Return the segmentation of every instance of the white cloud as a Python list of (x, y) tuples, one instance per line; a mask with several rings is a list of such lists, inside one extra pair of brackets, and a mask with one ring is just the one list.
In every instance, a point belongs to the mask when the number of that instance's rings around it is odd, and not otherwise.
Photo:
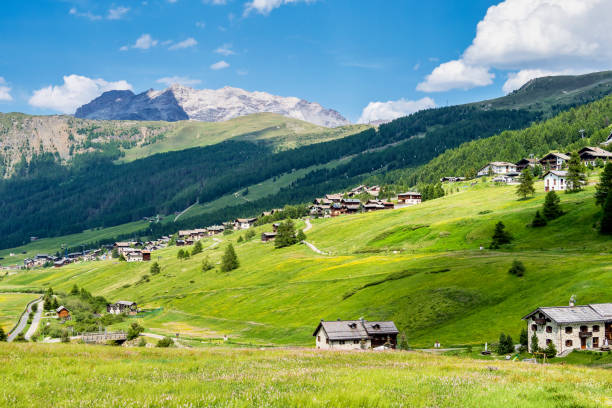
[(231, 65), (228, 63), (222, 60), (218, 62), (211, 65), (210, 68), (213, 70), (219, 70), (227, 68)]
[(173, 84), (180, 84), (186, 86), (190, 86), (200, 84), (202, 81), (198, 79), (195, 79), (184, 76), (173, 76), (160, 78), (155, 82), (169, 86)]
[(253, 10), (261, 14), (266, 15), (270, 13), (274, 9), (286, 4), (302, 2), (309, 3), (316, 1), (317, 0), (251, 0), (245, 4), (245, 8), (244, 13), (245, 16), (249, 15)]
[(196, 27), (201, 28), (205, 28), (206, 26), (205, 22), (199, 21), (195, 23)]
[(73, 15), (77, 17), (81, 17), (89, 19), (93, 21), (100, 20), (102, 19), (102, 16), (94, 14), (88, 11), (89, 12), (80, 12), (76, 7), (72, 7), (69, 11), (69, 14)]
[(177, 50), (192, 47), (198, 44), (198, 43), (194, 38), (190, 37), (183, 41), (177, 43), (173, 45), (168, 48), (170, 50)]
[[(563, 72), (567, 70), (574, 70), (583, 72), (587, 70), (608, 69), (612, 61), (612, 47), (608, 47), (612, 39), (612, 32), (609, 28), (608, 16), (612, 14), (612, 2), (605, 0), (506, 0), (489, 8), (483, 20), (478, 23), (476, 36), (460, 58), (464, 66), (479, 67), (488, 71), (494, 69), (518, 71), (510, 83), (504, 85), (504, 90), (513, 88), (520, 80), (538, 72)], [(451, 78), (447, 78), (447, 89), (464, 88), (460, 80), (456, 87)]]
[(425, 97), (416, 101), (401, 99), (396, 101), (380, 102), (371, 102), (363, 109), (362, 114), (357, 123), (368, 123), (382, 120), (387, 121), (402, 117), (421, 110), (435, 107), (436, 105), (433, 99)]
[(155, 46), (158, 44), (158, 40), (153, 39), (150, 34), (142, 34), (136, 41), (132, 48), (142, 49), (145, 50)]
[(466, 65), (462, 60), (454, 60), (440, 65), (433, 70), (431, 74), (426, 77), (425, 81), (418, 84), (417, 89), (426, 92), (438, 92), (456, 88), (460, 88), (466, 90), (479, 86), (483, 86), (491, 84), (495, 74), (490, 73), (487, 68), (483, 67)]
[(113, 8), (109, 9), (107, 19), (112, 20), (117, 20), (123, 18), (130, 10), (130, 8), (121, 6), (120, 6)]
[(123, 46), (118, 49), (121, 51), (128, 51), (129, 47), (127, 46)]
[(7, 86), (7, 84), (4, 78), (0, 76), (0, 101), (12, 101), (13, 99), (11, 95), (10, 94), (11, 88)]
[(214, 50), (214, 52), (225, 56), (233, 55), (237, 54), (231, 49), (232, 47), (232, 45), (226, 43)]
[(132, 86), (127, 82), (123, 80), (113, 82), (109, 82), (103, 79), (92, 79), (84, 76), (74, 75), (63, 76), (64, 84), (54, 86), (52, 85), (35, 91), (29, 100), (29, 104), (35, 107), (43, 108), (61, 112), (66, 114), (73, 113), (77, 107), (89, 102), (100, 95), (104, 92), (112, 90), (131, 90)]

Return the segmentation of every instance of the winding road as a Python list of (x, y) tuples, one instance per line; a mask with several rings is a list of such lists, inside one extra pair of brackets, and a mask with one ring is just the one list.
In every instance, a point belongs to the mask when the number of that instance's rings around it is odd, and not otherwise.
[(43, 313), (44, 305), (42, 298), (37, 302), (36, 301), (37, 306), (37, 310), (33, 318), (31, 326), (30, 326), (25, 335), (25, 339), (29, 341), (36, 332), (40, 323), (41, 318)]
[[(41, 303), (42, 301), (42, 297), (28, 304), (25, 313), (21, 317), (17, 325), (13, 331), (8, 335), (7, 340), (8, 342), (12, 342), (26, 327), (29, 316), (32, 311), (32, 307), (34, 304), (38, 304), (38, 309), (37, 311), (38, 319), (35, 324), (35, 320), (32, 321), (32, 326), (36, 325), (35, 331), (38, 326), (38, 322), (40, 321), (40, 317), (39, 313), (42, 314), (42, 310), (43, 308)], [(28, 329), (28, 334), (30, 331)]]
[[(323, 255), (327, 255), (327, 253), (322, 251), (312, 244), (304, 240), (303, 243), (307, 246), (313, 251), (319, 254)], [(307, 218), (305, 221), (306, 226), (303, 230), (304, 233), (312, 229), (312, 225), (310, 221), (311, 220)]]

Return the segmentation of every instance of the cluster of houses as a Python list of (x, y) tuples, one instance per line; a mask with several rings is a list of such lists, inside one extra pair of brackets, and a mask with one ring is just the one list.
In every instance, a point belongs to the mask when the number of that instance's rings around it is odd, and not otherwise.
[(42, 267), (48, 265), (52, 265), (55, 267), (60, 267), (75, 262), (84, 260), (87, 261), (99, 259), (103, 256), (103, 249), (96, 249), (94, 250), (87, 250), (80, 252), (70, 253), (63, 256), (55, 256), (47, 254), (38, 254), (31, 258), (24, 259), (24, 268), (28, 269), (38, 267)]
[[(377, 198), (380, 193), (380, 186), (369, 187), (361, 185), (345, 193), (329, 194), (322, 198), (315, 199), (309, 210), (311, 216), (318, 217), (334, 217), (346, 214), (352, 214), (360, 212), (366, 212), (393, 209), (421, 203), (422, 197), (420, 193), (416, 192), (411, 192), (401, 193), (397, 195), (396, 202), (382, 200)], [(365, 203), (356, 197), (364, 193), (375, 198), (368, 199)]]
[[(488, 176), (493, 176), (492, 181), (511, 184), (516, 183), (518, 177), (524, 169), (529, 167), (533, 168), (538, 165), (545, 169), (544, 179), (545, 191), (559, 191), (568, 189), (567, 172), (565, 169), (570, 158), (570, 153), (565, 154), (558, 152), (550, 152), (541, 159), (533, 158), (524, 158), (515, 163), (505, 162), (492, 162), (488, 163), (477, 172), (477, 177)], [(588, 165), (595, 165), (598, 160), (605, 162), (612, 160), (612, 153), (598, 147), (586, 147), (577, 152), (583, 164)]]

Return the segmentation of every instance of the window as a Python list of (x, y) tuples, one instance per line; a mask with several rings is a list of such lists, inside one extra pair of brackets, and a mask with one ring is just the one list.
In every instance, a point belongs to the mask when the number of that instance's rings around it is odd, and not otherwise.
[(588, 326), (580, 326), (580, 331), (583, 332), (588, 332)]
[(593, 330), (591, 331), (595, 332), (599, 332), (599, 327), (600, 329), (599, 325), (593, 325)]
[(552, 343), (552, 340), (550, 339), (546, 339), (546, 345), (548, 345)]
[(535, 324), (534, 323), (531, 327), (532, 331), (537, 331), (537, 325)]
[[(573, 330), (571, 326), (567, 326), (569, 327), (565, 327), (565, 333), (567, 334), (571, 334)], [(571, 343), (571, 340), (570, 341)]]
[(553, 331), (551, 326), (546, 326), (546, 332), (548, 333), (552, 333)]
[(320, 336), (317, 336), (317, 341), (320, 342), (321, 340)]
[(593, 337), (593, 348), (598, 348), (599, 346), (599, 338), (597, 337)]
[(339, 343), (339, 344), (344, 345), (345, 343), (345, 341), (344, 340), (340, 340)]
[(326, 344), (329, 344), (329, 338), (326, 338)]
[(353, 344), (359, 344), (359, 340), (355, 340), (354, 339)]
[(572, 340), (566, 340), (565, 345), (567, 347), (572, 347), (573, 343)]

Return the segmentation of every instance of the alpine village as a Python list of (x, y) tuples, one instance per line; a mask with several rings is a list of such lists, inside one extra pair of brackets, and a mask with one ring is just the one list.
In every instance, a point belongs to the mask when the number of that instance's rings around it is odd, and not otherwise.
[[(601, 2), (490, 0), (486, 7), (441, 1), (463, 23), (470, 20), (470, 45), (449, 20), (441, 30), (459, 54), (419, 50), (424, 46), (447, 48), (432, 40), (406, 46), (406, 38), (422, 38), (434, 18), (445, 19), (432, 4), (415, 5), (393, 0), (377, 7), (322, 0), (188, 2), (163, 0), (101, 4), (75, 1), (1, 5), (0, 33), (34, 52), (0, 65), (0, 359), (2, 363), (0, 406), (29, 407), (612, 407), (612, 71), (605, 70), (608, 6)], [(400, 73), (394, 65), (409, 55), (403, 51), (387, 58), (389, 43), (420, 56)], [(65, 49), (45, 63), (34, 37)], [(338, 111), (304, 99), (253, 90), (265, 87), (338, 105)], [(375, 100), (353, 112), (344, 83), (356, 89), (350, 98)], [(56, 66), (88, 75), (65, 75), (57, 86)], [(168, 67), (182, 67), (186, 75), (161, 77)], [(118, 60), (96, 48), (112, 41)], [(148, 32), (129, 42), (120, 39), (136, 33), (126, 22)], [(345, 21), (348, 16), (364, 24), (358, 35)], [(204, 62), (205, 48), (212, 47), (213, 64)], [(68, 49), (88, 57), (76, 64)], [(153, 83), (168, 87), (135, 93)], [(347, 56), (358, 49), (372, 60)], [(0, 43), (6, 56), (18, 51)], [(70, 29), (73, 40), (60, 39)], [(200, 72), (187, 69), (198, 61)], [(329, 57), (338, 68), (329, 70)]]

